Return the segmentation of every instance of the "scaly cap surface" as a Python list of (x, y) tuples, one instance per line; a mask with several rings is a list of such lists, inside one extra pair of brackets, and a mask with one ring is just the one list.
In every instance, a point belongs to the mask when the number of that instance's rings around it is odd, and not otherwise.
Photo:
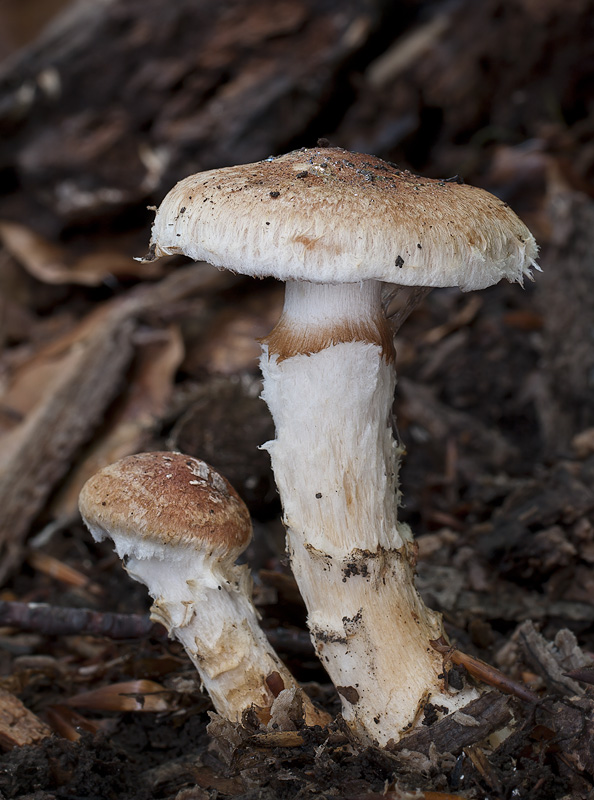
[(200, 173), (182, 180), (169, 192), (156, 214), (148, 260), (167, 254), (181, 254), (244, 274), (326, 283), (358, 282), (369, 278), (410, 286), (458, 286), (464, 290), (483, 289), (503, 278), (521, 282), (535, 264), (537, 246), (529, 230), (506, 204), (484, 190), (463, 184), (420, 177), (376, 157), (333, 148), (304, 148), (276, 158)]
[(235, 558), (249, 543), (251, 536), (251, 522), (248, 510), (231, 485), (205, 462), (182, 454), (170, 452), (150, 452), (127, 457), (102, 469), (87, 481), (80, 494), (79, 507), (84, 520), (95, 538), (101, 539), (108, 535), (116, 541), (117, 536), (125, 542), (135, 541), (134, 552), (141, 557), (143, 548), (147, 556), (164, 547), (190, 548), (208, 555)]

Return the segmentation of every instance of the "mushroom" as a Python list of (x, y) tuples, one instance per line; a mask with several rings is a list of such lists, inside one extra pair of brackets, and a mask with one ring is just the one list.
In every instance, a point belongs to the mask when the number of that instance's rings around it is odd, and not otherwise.
[[(235, 565), (235, 559), (250, 543), (252, 528), (248, 510), (231, 485), (204, 461), (177, 453), (151, 452), (127, 457), (102, 469), (87, 481), (80, 494), (79, 507), (84, 521), (96, 541), (111, 538), (131, 577), (145, 584), (153, 600), (151, 617), (166, 627), (170, 635), (181, 643), (196, 667), (217, 712), (229, 720), (240, 722), (243, 712), (254, 706), (265, 711), (261, 715), (264, 722), (276, 698), (285, 691), (296, 690), (297, 684), (268, 641), (258, 622), (258, 615), (251, 599), (251, 580), (248, 567)], [(309, 724), (322, 724), (328, 720), (304, 694), (302, 698), (305, 721)]]
[(341, 696), (344, 717), (360, 739), (383, 745), (397, 741), (421, 719), (427, 702), (446, 710), (466, 705), (476, 691), (468, 687), (456, 693), (444, 684), (442, 656), (429, 644), (443, 636), (441, 616), (424, 605), (414, 586), (415, 549), (410, 529), (398, 519), (400, 444), (393, 439), (391, 415), (396, 378), (392, 329), (382, 310), (382, 282), (418, 287), (457, 286), (465, 291), (487, 287), (504, 278), (521, 283), (535, 265), (537, 248), (532, 235), (505, 203), (486, 192), (460, 183), (423, 178), (374, 157), (333, 148), (312, 148), (256, 163), (204, 172), (184, 179), (168, 193), (156, 214), (148, 260), (178, 252), (240, 273), (286, 280), (286, 297), (281, 319), (262, 345), (263, 396), (275, 421), (276, 438), (262, 446), (269, 451), (283, 507), (291, 565), (308, 610), (308, 625), (318, 653)]

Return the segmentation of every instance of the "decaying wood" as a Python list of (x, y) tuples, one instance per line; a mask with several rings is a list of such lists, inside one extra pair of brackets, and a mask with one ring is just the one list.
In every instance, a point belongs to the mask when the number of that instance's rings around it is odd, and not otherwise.
[(545, 320), (543, 343), (543, 367), (536, 397), (545, 447), (548, 453), (568, 452), (570, 441), (578, 434), (594, 425), (594, 333), (592, 327), (594, 316), (594, 271), (592, 267), (592, 253), (594, 249), (594, 203), (590, 197), (569, 188), (557, 175), (551, 182), (549, 203), (552, 229), (552, 242), (543, 262), (543, 275), (538, 277), (537, 298)]
[(51, 512), (57, 518), (71, 518), (77, 515), (79, 493), (87, 479), (104, 466), (126, 456), (146, 449), (156, 426), (164, 416), (171, 393), (175, 373), (185, 353), (179, 327), (171, 324), (167, 329), (149, 333), (145, 341), (140, 334), (134, 335), (135, 355), (127, 375), (126, 384), (104, 419), (100, 434), (85, 449), (83, 456), (69, 473), (51, 505)]
[(465, 756), (467, 756), (487, 787), (499, 796), (503, 794), (504, 790), (504, 786), (498, 775), (491, 765), (484, 750), (478, 745), (472, 745), (464, 749)]
[(107, 216), (154, 193), (160, 197), (180, 177), (211, 167), (256, 160), (276, 152), (303, 132), (321, 110), (337, 73), (364, 44), (379, 21), (383, 0), (322, 0), (260, 0), (213, 3), (209, 0), (181, 0), (164, 6), (160, 0), (107, 0), (79, 3), (52, 26), (40, 40), (11, 59), (0, 75), (0, 126), (10, 134), (0, 146), (0, 165), (20, 176), (19, 202), (0, 200), (0, 215), (11, 218), (17, 206), (32, 211), (36, 200), (42, 204), (48, 231), (68, 221)]
[(542, 678), (550, 689), (566, 696), (580, 696), (584, 694), (584, 688), (575, 680), (567, 676), (568, 671), (591, 665), (591, 660), (581, 650), (573, 633), (565, 628), (559, 631), (552, 642), (547, 641), (536, 629), (532, 621), (526, 621), (517, 630), (514, 637), (518, 643), (525, 661), (529, 664), (530, 668)]
[(591, 794), (594, 790), (594, 748), (592, 744), (594, 737), (594, 701), (588, 697), (581, 697), (555, 703), (551, 710), (550, 723), (556, 732), (560, 750), (559, 760), (573, 772), (582, 778)]
[(24, 705), (18, 698), (4, 689), (0, 689), (0, 748), (7, 750), (19, 746), (36, 744), (53, 733), (51, 729), (29, 710)]
[(249, 740), (252, 745), (256, 747), (272, 748), (273, 747), (298, 747), (304, 744), (304, 739), (302, 734), (297, 731), (275, 731), (255, 734)]
[[(594, 41), (589, 27), (582, 24), (593, 12), (592, 0), (549, 1), (517, 0), (513, 2), (464, 0), (451, 4), (435, 3), (428, 14), (403, 36), (396, 37), (390, 47), (371, 62), (358, 84), (358, 98), (335, 132), (336, 140), (349, 149), (357, 149), (363, 141), (370, 152), (384, 152), (398, 162), (409, 156), (421, 172), (427, 164), (439, 174), (453, 174), (463, 168), (465, 180), (476, 166), (479, 151), (486, 141), (507, 140), (510, 132), (522, 130), (522, 141), (542, 135), (544, 124), (558, 124), (559, 119), (543, 99), (550, 91), (557, 99), (557, 108), (570, 116), (580, 103), (579, 81), (589, 82)], [(517, 187), (513, 183), (501, 188), (506, 200), (513, 204)], [(572, 47), (563, 46), (568, 36)]]
[(404, 377), (399, 382), (397, 390), (402, 399), (402, 413), (425, 428), (433, 438), (443, 441), (453, 434), (464, 438), (466, 442), (472, 443), (472, 447), (489, 453), (494, 466), (500, 467), (517, 457), (517, 448), (505, 439), (499, 431), (488, 427), (475, 417), (447, 406), (438, 400), (433, 389)]
[(236, 278), (208, 267), (190, 268), (176, 272), (158, 284), (141, 286), (124, 296), (104, 305), (61, 340), (50, 344), (44, 354), (33, 356), (38, 360), (47, 354), (46, 371), (49, 377), (37, 402), (26, 415), (3, 439), (3, 451), (0, 466), (0, 506), (3, 510), (0, 526), (0, 581), (16, 566), (22, 556), (22, 545), (33, 520), (44, 504), (50, 492), (65, 475), (75, 454), (101, 421), (106, 409), (122, 389), (126, 370), (134, 354), (133, 334), (140, 315), (176, 301), (193, 293), (232, 284)]
[(463, 748), (483, 740), (495, 731), (504, 728), (512, 718), (511, 699), (496, 692), (488, 692), (466, 706), (462, 712), (455, 712), (430, 726), (417, 728), (414, 732), (404, 737), (392, 750), (396, 752), (404, 750), (413, 751), (428, 755), (432, 746), (440, 753), (459, 753)]
[(18, 563), (22, 552), (21, 547), (32, 520), (41, 508), (51, 490), (67, 471), (73, 455), (98, 423), (104, 410), (119, 390), (127, 366), (132, 356), (133, 349), (130, 339), (134, 326), (133, 316), (128, 308), (122, 309), (119, 304), (111, 313), (101, 314), (101, 321), (55, 359), (56, 372), (52, 377), (45, 397), (5, 439), (7, 454), (3, 459), (0, 475), (0, 506), (3, 510), (0, 526), (0, 581)]
[[(594, 118), (587, 90), (594, 49), (594, 0), (400, 0), (233, 0), (218, 4), (210, 0), (82, 0), (38, 41), (0, 66), (0, 218), (12, 220), (2, 228), (2, 388), (23, 377), (0, 411), (1, 509), (10, 524), (0, 530), (0, 571), (26, 553), (22, 544), (30, 526), (55, 514), (62, 526), (6, 588), (5, 597), (92, 604), (79, 525), (62, 524), (75, 507), (77, 488), (96, 461), (116, 458), (130, 448), (165, 444), (225, 457), (250, 501), (269, 520), (276, 511), (273, 486), (250, 453), (264, 439), (255, 389), (243, 405), (243, 372), (255, 372), (255, 354), (244, 344), (276, 302), (274, 292), (248, 309), (243, 291), (178, 303), (186, 292), (219, 292), (238, 280), (218, 273), (176, 272), (163, 282), (126, 291), (126, 281), (155, 279), (127, 256), (141, 254), (151, 217), (141, 206), (157, 201), (177, 178), (199, 169), (260, 158), (328, 136), (336, 145), (374, 152), (432, 175), (460, 175), (494, 190), (535, 229), (545, 271), (527, 292), (508, 286), (451, 301), (454, 292), (435, 292), (401, 331), (402, 378), (396, 407), (409, 445), (413, 482), (406, 484), (402, 518), (434, 541), (418, 564), (421, 588), (431, 605), (439, 608), (463, 650), (470, 640), (488, 663), (498, 651), (504, 671), (548, 689), (540, 702), (527, 704), (494, 692), (438, 723), (419, 726), (392, 754), (356, 745), (345, 730), (278, 733), (253, 726), (210, 725), (210, 745), (199, 718), (206, 705), (180, 659), (154, 656), (170, 648), (146, 616), (0, 602), (1, 664), (6, 686), (43, 714), (58, 735), (1, 756), (0, 796), (50, 800), (51, 795), (145, 797), (206, 800), (207, 796), (325, 797), (447, 800), (486, 793), (544, 799), (592, 796), (594, 711), (591, 699), (594, 541), (592, 345), (592, 200)], [(298, 596), (286, 575), (271, 571), (259, 593), (269, 636), (278, 650), (295, 655), (304, 679), (326, 680), (312, 655)], [(155, 680), (173, 692), (169, 713), (119, 716), (113, 742), (104, 732), (110, 720), (96, 709), (128, 707), (119, 693), (136, 695), (142, 687), (117, 685), (136, 677)], [(102, 607), (127, 608), (129, 587), (111, 573), (120, 568), (108, 557), (94, 575)], [(95, 689), (92, 723), (63, 704), (68, 693)], [(54, 342), (93, 301), (105, 308)], [(275, 570), (280, 548), (269, 555), (254, 548), (250, 558)], [(484, 675), (484, 664), (457, 651), (453, 658)], [(511, 733), (494, 751), (484, 743), (489, 732)], [(527, 625), (510, 635), (527, 616), (537, 620), (552, 643)], [(554, 637), (560, 624), (579, 632), (583, 653), (566, 632)], [(327, 683), (320, 692), (332, 712), (339, 706)], [(248, 323), (225, 327), (237, 308)], [(129, 608), (140, 611), (144, 594), (135, 592)], [(560, 176), (546, 171), (567, 163), (574, 167)], [(11, 283), (11, 261), (25, 268)], [(25, 485), (37, 479), (39, 496)]]

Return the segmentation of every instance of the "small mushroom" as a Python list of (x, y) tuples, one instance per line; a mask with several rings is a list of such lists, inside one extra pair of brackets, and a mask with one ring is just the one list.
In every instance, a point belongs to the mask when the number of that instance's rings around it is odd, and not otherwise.
[(400, 444), (393, 439), (391, 416), (396, 377), (392, 330), (384, 315), (381, 299), (384, 282), (414, 287), (457, 286), (466, 291), (490, 286), (503, 278), (520, 282), (530, 274), (538, 250), (531, 233), (506, 204), (485, 191), (463, 184), (422, 178), (374, 157), (332, 148), (312, 148), (256, 163), (206, 172), (186, 178), (170, 191), (157, 212), (148, 259), (179, 253), (245, 274), (276, 277), (287, 282), (284, 310), (278, 325), (262, 343), (263, 396), (275, 420), (276, 438), (263, 446), (270, 454), (282, 502), (292, 568), (308, 609), (308, 624), (319, 655), (341, 696), (344, 717), (361, 739), (384, 745), (401, 737), (419, 721), (427, 701), (448, 710), (462, 706), (473, 697), (471, 688), (456, 693), (444, 683), (442, 658), (430, 644), (444, 635), (440, 615), (425, 607), (414, 586), (415, 550), (410, 529), (398, 520)]
[[(270, 645), (258, 622), (258, 616), (251, 599), (251, 580), (248, 567), (233, 563), (251, 540), (252, 528), (248, 510), (231, 485), (205, 462), (177, 453), (150, 452), (127, 457), (102, 469), (87, 481), (80, 494), (79, 505), (82, 517), (95, 540), (111, 539), (130, 576), (146, 585), (153, 600), (151, 617), (166, 627), (170, 635), (181, 643), (196, 667), (218, 713), (234, 722), (241, 720), (243, 712), (253, 707), (269, 710), (277, 696), (284, 691), (297, 689), (296, 681)], [(328, 718), (316, 709), (307, 697), (302, 697), (305, 720), (309, 724), (323, 724)]]

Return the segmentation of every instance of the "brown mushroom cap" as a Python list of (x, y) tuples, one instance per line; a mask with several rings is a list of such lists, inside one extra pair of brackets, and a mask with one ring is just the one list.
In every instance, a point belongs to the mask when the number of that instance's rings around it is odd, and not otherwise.
[(413, 286), (458, 286), (464, 289), (481, 289), (504, 278), (521, 282), (534, 264), (538, 249), (528, 229), (506, 204), (484, 190), (463, 184), (420, 177), (376, 157), (333, 148), (306, 148), (264, 161), (205, 172), (185, 178), (171, 190), (159, 208), (153, 228), (149, 261), (165, 254), (184, 254), (240, 273), (323, 283), (355, 282), (372, 279)]
[(172, 452), (150, 452), (127, 457), (102, 469), (87, 481), (80, 494), (79, 505), (82, 516), (96, 538), (119, 535), (127, 539), (136, 539), (148, 546), (163, 546), (186, 547), (205, 552), (209, 555), (236, 557), (249, 543), (251, 536), (251, 522), (248, 510), (232, 486), (219, 474), (204, 462), (192, 457)]

